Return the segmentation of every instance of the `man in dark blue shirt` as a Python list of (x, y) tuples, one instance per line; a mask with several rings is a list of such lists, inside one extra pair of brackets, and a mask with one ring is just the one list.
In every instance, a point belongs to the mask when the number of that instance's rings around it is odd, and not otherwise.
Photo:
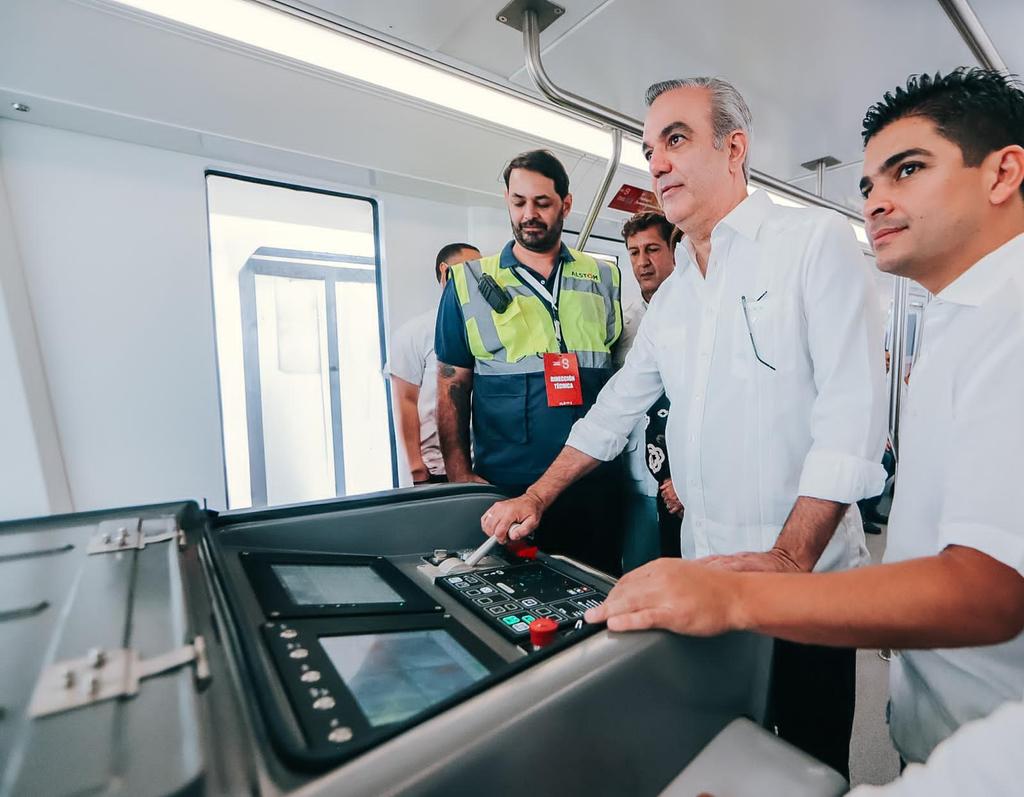
[[(567, 247), (561, 242), (562, 224), (573, 204), (564, 167), (548, 152), (534, 151), (515, 158), (505, 171), (506, 196), (514, 237), (498, 255), (454, 266), (439, 307), (435, 345), (439, 365), (437, 413), (440, 441), (449, 481), (493, 483), (512, 495), (519, 495), (555, 460), (575, 421), (585, 414), (612, 372), (611, 347), (622, 331), (618, 268)], [(621, 569), (617, 466), (609, 465), (588, 478), (537, 533), (537, 543), (547, 552), (567, 554), (615, 574)], [(474, 443), (470, 452), (470, 422)]]

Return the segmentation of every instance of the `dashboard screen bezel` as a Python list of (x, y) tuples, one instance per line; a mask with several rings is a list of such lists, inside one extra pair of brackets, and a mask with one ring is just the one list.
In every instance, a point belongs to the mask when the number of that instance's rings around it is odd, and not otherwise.
[[(239, 558), (248, 576), (251, 587), (266, 617), (271, 618), (332, 617), (426, 613), (436, 613), (444, 610), (440, 605), (384, 557), (343, 554), (300, 554), (242, 551)], [(377, 577), (401, 598), (399, 602), (382, 602), (301, 604), (295, 602), (282, 581), (274, 571), (274, 565), (345, 567), (368, 567)]]
[[(262, 633), (279, 678), (309, 749), (320, 753), (341, 752), (366, 745), (368, 741), (387, 737), (400, 728), (409, 727), (481, 690), (507, 662), (450, 616), (421, 614), (409, 616), (287, 619), (263, 624)], [(485, 676), (408, 717), (389, 724), (373, 724), (346, 681), (337, 671), (321, 639), (335, 637), (443, 630), (488, 672)], [(352, 740), (341, 744), (329, 742), (330, 730), (340, 725), (351, 731)], [(311, 690), (322, 690), (334, 700), (334, 706), (327, 711), (314, 708), (316, 697)], [(314, 683), (302, 680), (303, 673), (315, 670), (320, 675)], [(291, 654), (297, 648), (307, 652), (302, 658), (293, 658)]]

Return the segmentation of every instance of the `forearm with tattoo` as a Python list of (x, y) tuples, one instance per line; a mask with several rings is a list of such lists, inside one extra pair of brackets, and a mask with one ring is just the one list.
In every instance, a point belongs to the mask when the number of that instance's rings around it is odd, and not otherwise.
[(473, 370), (442, 363), (438, 363), (437, 420), (440, 443), (447, 473), (450, 480), (454, 482), (471, 480), (472, 472), (470, 445), (470, 413), (473, 377)]

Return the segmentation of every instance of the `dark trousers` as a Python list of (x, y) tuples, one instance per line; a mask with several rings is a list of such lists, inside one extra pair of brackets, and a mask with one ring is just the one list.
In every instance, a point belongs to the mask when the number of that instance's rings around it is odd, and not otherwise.
[(780, 737), (828, 765), (849, 780), (849, 750), (854, 716), (856, 683), (856, 650), (849, 648), (839, 648), (800, 644), (776, 639), (774, 648), (772, 685), (769, 698), (768, 725), (776, 728)]
[(681, 528), (682, 518), (669, 512), (662, 497), (658, 495), (657, 502), (659, 529), (660, 551), (662, 557), (668, 557), (681, 558)]
[[(571, 485), (560, 495), (544, 514), (534, 536), (534, 541), (541, 551), (548, 554), (562, 554), (614, 576), (622, 575), (622, 544), (625, 506), (624, 483), (622, 478), (596, 477), (586, 478)], [(520, 495), (526, 487), (506, 488), (505, 491)]]

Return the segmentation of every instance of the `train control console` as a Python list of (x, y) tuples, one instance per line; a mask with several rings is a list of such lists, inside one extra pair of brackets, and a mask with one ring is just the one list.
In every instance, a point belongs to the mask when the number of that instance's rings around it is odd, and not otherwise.
[(433, 487), (299, 506), (214, 514), (188, 502), (0, 524), (0, 562), (10, 609), (0, 619), (0, 632), (15, 661), (0, 687), (7, 733), (0, 736), (5, 794), (58, 795), (117, 789), (134, 795), (247, 793), (265, 795), (513, 793), (524, 789), (523, 762), (532, 762), (531, 794), (656, 794), (735, 718), (763, 719), (771, 641), (747, 633), (695, 640), (658, 632), (615, 635), (583, 621), (584, 611), (606, 599), (614, 579), (570, 559), (535, 550), (511, 551), (497, 545), (473, 565), (466, 561), (481, 542), (480, 517), (501, 494), (476, 485)]

